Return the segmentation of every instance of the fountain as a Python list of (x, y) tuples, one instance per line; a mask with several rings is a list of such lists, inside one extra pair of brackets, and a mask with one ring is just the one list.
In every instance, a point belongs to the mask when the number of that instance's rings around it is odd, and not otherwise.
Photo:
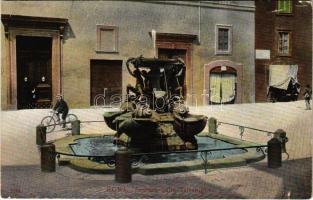
[[(136, 86), (127, 86), (127, 99), (121, 106), (120, 111), (114, 112), (105, 112), (103, 116), (106, 123), (112, 130), (116, 131), (116, 137), (115, 142), (134, 149), (145, 152), (158, 151), (189, 150), (197, 149), (198, 145), (195, 136), (203, 130), (206, 125), (207, 117), (203, 115), (194, 115), (189, 113), (189, 109), (184, 103), (184, 95), (185, 64), (180, 58), (163, 60), (163, 59), (137, 57), (139, 58), (131, 58), (125, 63), (130, 74), (136, 78)], [(130, 70), (130, 64), (132, 64), (134, 69)]]
[[(210, 168), (242, 165), (264, 159), (264, 151), (258, 151), (259, 144), (236, 139), (216, 133), (216, 120), (210, 120), (210, 128), (209, 133), (202, 132), (207, 122), (207, 117), (203, 115), (196, 115), (189, 113), (188, 107), (184, 104), (185, 96), (185, 74), (186, 68), (184, 62), (180, 59), (167, 59), (145, 58), (141, 57), (127, 59), (126, 66), (130, 74), (136, 78), (136, 86), (127, 85), (127, 97), (118, 111), (107, 112), (103, 113), (104, 120), (108, 127), (114, 131), (114, 135), (88, 134), (76, 133), (66, 137), (53, 141), (58, 157), (59, 163), (69, 163), (75, 169), (86, 171), (110, 173), (115, 165), (115, 153), (120, 149), (127, 148), (132, 155), (133, 172), (145, 174), (158, 173), (167, 173), (174, 170), (183, 171), (190, 169), (202, 169), (204, 163), (206, 171), (209, 164)], [(139, 167), (139, 163), (145, 165)]]

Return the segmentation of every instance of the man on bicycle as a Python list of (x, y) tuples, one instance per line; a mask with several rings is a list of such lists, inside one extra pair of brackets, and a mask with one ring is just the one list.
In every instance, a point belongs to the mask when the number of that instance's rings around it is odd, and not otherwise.
[(65, 128), (66, 126), (65, 120), (67, 115), (69, 111), (68, 105), (67, 104), (64, 100), (62, 96), (63, 95), (57, 95), (56, 97), (57, 101), (53, 109), (55, 112), (56, 110), (56, 115), (58, 119), (58, 123), (60, 120), (60, 119), (59, 115), (62, 114), (62, 128)]

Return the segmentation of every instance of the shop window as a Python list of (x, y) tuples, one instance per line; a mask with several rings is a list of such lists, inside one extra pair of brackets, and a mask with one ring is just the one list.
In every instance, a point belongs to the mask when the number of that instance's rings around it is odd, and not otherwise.
[(97, 25), (97, 47), (96, 51), (99, 52), (118, 52), (118, 28), (114, 26), (111, 26)]

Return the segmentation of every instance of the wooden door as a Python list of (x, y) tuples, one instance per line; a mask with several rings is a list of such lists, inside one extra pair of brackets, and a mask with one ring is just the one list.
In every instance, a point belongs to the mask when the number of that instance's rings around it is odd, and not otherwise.
[[(186, 69), (187, 67), (187, 59), (186, 61), (187, 55), (187, 51), (183, 49), (173, 49), (159, 48), (158, 51), (158, 58), (163, 59), (171, 59), (179, 57), (179, 58), (183, 59), (186, 65)], [(186, 91), (186, 76), (184, 80), (183, 92), (183, 96), (185, 97)]]
[(111, 103), (110, 100), (114, 95), (122, 95), (122, 60), (91, 60), (91, 64), (90, 75), (91, 86), (90, 91), (91, 91), (90, 102), (91, 105), (108, 105)]
[(163, 59), (172, 59), (176, 57), (178, 57), (182, 58), (185, 62), (186, 64), (186, 50), (182, 49), (171, 49), (159, 48), (158, 51), (158, 58)]
[[(18, 84), (19, 86), (18, 73), (19, 67), (17, 66), (18, 58), (17, 52), (19, 47), (17, 47), (18, 43), (17, 38), (21, 36), (29, 37), (34, 38), (49, 38), (49, 40), (52, 40), (51, 59), (51, 88), (51, 96), (53, 97), (60, 93), (61, 89), (60, 74), (61, 63), (60, 40), (60, 31), (56, 30), (44, 29), (20, 28), (10, 27), (9, 31), (9, 35), (5, 40), (7, 47), (8, 56), (7, 56), (9, 64), (6, 66), (6, 70), (11, 73), (7, 77), (8, 84), (7, 85), (8, 94), (7, 109), (18, 109)], [(28, 47), (32, 48), (37, 45), (30, 44), (23, 47)], [(56, 103), (52, 98), (52, 104)]]
[(17, 109), (36, 108), (48, 108), (51, 106), (52, 96), (51, 90), (52, 84), (52, 71), (51, 67), (52, 47), (52, 37), (40, 37), (20, 36), (16, 36), (16, 43), (17, 83)]

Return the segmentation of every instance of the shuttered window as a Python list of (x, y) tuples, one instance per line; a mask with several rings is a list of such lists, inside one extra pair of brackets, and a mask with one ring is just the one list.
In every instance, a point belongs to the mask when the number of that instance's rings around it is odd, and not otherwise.
[(279, 31), (278, 34), (278, 53), (279, 55), (288, 56), (291, 54), (290, 43), (290, 32), (284, 31)]
[(231, 54), (231, 52), (232, 44), (231, 46), (232, 40), (232, 30), (230, 25), (216, 25), (216, 54)]
[(279, 0), (277, 5), (278, 5), (277, 7), (278, 13), (292, 13), (292, 1), (290, 0)]
[(218, 50), (224, 51), (228, 51), (229, 41), (229, 29), (223, 28), (219, 28), (218, 31)]

